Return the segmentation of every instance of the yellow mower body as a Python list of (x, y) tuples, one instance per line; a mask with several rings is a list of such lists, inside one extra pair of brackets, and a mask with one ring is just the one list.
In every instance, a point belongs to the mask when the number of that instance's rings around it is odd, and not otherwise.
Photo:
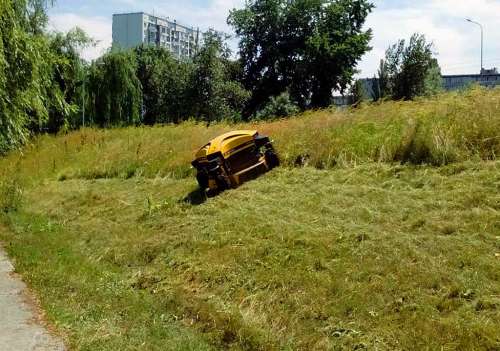
[(197, 170), (197, 178), (200, 188), (204, 189), (208, 195), (215, 194), (229, 188), (234, 188), (238, 186), (246, 180), (252, 179), (265, 172), (279, 165), (279, 160), (275, 152), (271, 142), (267, 136), (260, 135), (256, 130), (236, 130), (216, 137), (198, 151), (192, 164)]

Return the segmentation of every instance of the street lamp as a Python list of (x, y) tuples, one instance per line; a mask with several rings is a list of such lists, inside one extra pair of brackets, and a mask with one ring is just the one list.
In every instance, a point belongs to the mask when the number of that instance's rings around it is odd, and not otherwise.
[(467, 18), (466, 21), (471, 22), (469, 23), (475, 24), (479, 26), (481, 30), (481, 75), (483, 71), (483, 41), (484, 37), (483, 30), (483, 26), (479, 23), (469, 18)]

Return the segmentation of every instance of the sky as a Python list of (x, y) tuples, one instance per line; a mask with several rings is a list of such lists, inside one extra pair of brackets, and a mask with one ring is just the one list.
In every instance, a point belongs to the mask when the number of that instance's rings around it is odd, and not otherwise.
[[(365, 27), (373, 29), (372, 50), (366, 54), (358, 64), (359, 77), (372, 77), (376, 74), (380, 60), (384, 57), (385, 50), (399, 39), (409, 38), (415, 32), (423, 33), (434, 44), (434, 50), (442, 69), (443, 74), (478, 74), (480, 69), (480, 27), (464, 20), (470, 18), (484, 25), (484, 67), (500, 67), (500, 0), (371, 0), (376, 7), (368, 17)], [(230, 9), (243, 7), (244, 0), (175, 0), (57, 0), (53, 8), (49, 10), (50, 29), (66, 32), (77, 25), (98, 41), (97, 47), (86, 49), (82, 54), (88, 60), (96, 59), (110, 47), (112, 35), (112, 13), (145, 12), (174, 19), (183, 24), (199, 28), (203, 30), (210, 28), (232, 34), (232, 30), (225, 22)], [(236, 39), (233, 39), (234, 49), (236, 49)]]

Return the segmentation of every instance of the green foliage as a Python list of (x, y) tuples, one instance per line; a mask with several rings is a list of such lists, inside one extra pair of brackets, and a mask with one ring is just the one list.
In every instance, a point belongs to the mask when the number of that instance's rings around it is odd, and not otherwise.
[(141, 121), (141, 116), (142, 94), (141, 83), (136, 75), (137, 67), (136, 57), (132, 51), (112, 50), (101, 58), (93, 63), (90, 67), (88, 89), (91, 122), (103, 127), (122, 125), (135, 125)]
[(6, 0), (2, 0), (3, 4), (12, 3), (9, 4), (16, 14), (16, 20), (24, 30), (30, 34), (35, 34), (39, 35), (42, 34), (48, 19), (46, 11), (47, 7), (54, 4), (54, 0), (18, 0), (12, 1)]
[(276, 97), (271, 97), (268, 103), (264, 107), (264, 108), (256, 113), (255, 118), (259, 120), (263, 120), (282, 117), (287, 117), (298, 114), (300, 110), (298, 106), (291, 100), (288, 92), (285, 92)]
[(379, 78), (381, 81), (381, 96), (390, 96), (394, 99), (398, 100), (403, 99), (409, 100), (418, 96), (422, 96), (435, 94), (441, 90), (440, 69), (437, 61), (433, 55), (433, 44), (427, 42), (424, 35), (415, 33), (411, 38), (407, 46), (404, 39), (400, 40), (389, 48), (386, 53), (385, 61), (382, 61), (379, 71)]
[[(98, 125), (126, 125), (132, 122), (123, 119), (136, 110), (124, 111), (122, 117), (116, 114), (116, 109), (108, 109), (112, 101), (128, 102), (130, 106), (139, 106), (141, 102), (136, 100), (136, 90), (140, 86), (142, 93), (142, 120), (132, 119), (136, 123), (140, 122), (149, 125), (160, 123), (178, 123), (191, 117), (208, 123), (223, 120), (235, 120), (247, 101), (249, 94), (236, 80), (239, 68), (230, 58), (230, 53), (225, 38), (214, 32), (206, 32), (204, 36), (204, 43), (192, 61), (175, 59), (167, 49), (148, 45), (144, 45), (131, 50), (117, 50), (109, 53), (91, 68), (89, 88), (94, 93), (98, 88), (100, 99), (96, 94), (91, 96), (93, 121)], [(114, 111), (115, 119), (103, 123), (98, 121), (100, 115), (108, 116), (108, 111)], [(102, 95), (102, 91), (119, 94), (108, 98)], [(121, 92), (115, 86), (121, 87)], [(121, 60), (118, 64), (117, 59)]]
[(84, 91), (83, 82), (86, 74), (87, 66), (80, 56), (80, 51), (84, 48), (96, 44), (84, 31), (77, 27), (66, 33), (54, 33), (49, 35), (51, 51), (53, 55), (51, 60), (53, 73), (51, 81), (52, 85), (50, 91), (53, 96), (49, 98), (52, 101), (62, 101), (66, 102), (59, 105), (53, 105), (50, 110), (48, 119), (45, 130), (53, 133), (71, 128), (75, 128), (81, 125), (83, 112), (81, 109), (84, 97)]
[(66, 34), (58, 33), (48, 35), (44, 32), (47, 19), (45, 11), (50, 2), (38, 0), (26, 1), (12, 1), (2, 0), (0, 4), (0, 154), (24, 143), (32, 133), (48, 132), (56, 132), (69, 126), (71, 117), (77, 112), (76, 102), (78, 82), (82, 74), (82, 63), (77, 49), (90, 44), (91, 40), (80, 30), (76, 29)]
[(435, 95), (443, 91), (443, 82), (440, 67), (436, 58), (431, 63), (424, 81), (424, 90), (426, 96), (430, 96)]
[(141, 84), (143, 95), (143, 120), (144, 124), (151, 125), (158, 123), (177, 123), (190, 115), (190, 104), (186, 101), (189, 79), (193, 68), (191, 62), (177, 61), (167, 49), (149, 45), (142, 45), (133, 50), (137, 60), (137, 69), (136, 74)]
[(48, 104), (59, 104), (63, 109), (66, 102), (59, 100), (50, 102), (51, 84), (51, 70), (50, 61), (51, 55), (46, 37), (40, 33), (45, 23), (46, 18), (43, 14), (44, 1), (17, 1), (1, 0), (0, 5), (0, 154), (5, 152), (24, 143), (30, 135), (29, 127), (40, 130), (48, 118)]
[(239, 66), (230, 60), (225, 38), (218, 38), (215, 34), (206, 35), (205, 44), (193, 62), (175, 60), (166, 49), (147, 46), (125, 51), (112, 50), (89, 66), (80, 56), (80, 50), (95, 43), (83, 31), (77, 28), (66, 33), (46, 33), (45, 26), (47, 20), (46, 7), (50, 3), (42, 0), (16, 1), (1, 0), (0, 5), (0, 154), (24, 144), (33, 133), (57, 132), (80, 127), (83, 123), (105, 127), (127, 125), (165, 123), (177, 123), (190, 117), (194, 117), (208, 122), (226, 119), (236, 120), (247, 100), (249, 95), (236, 80), (239, 75)]
[(378, 84), (376, 88), (375, 93), (374, 100), (377, 101), (386, 98), (389, 93), (390, 93), (389, 88), (390, 81), (389, 80), (389, 73), (388, 71), (386, 62), (382, 59), (380, 62), (378, 72), (378, 81), (377, 79)]
[(270, 96), (277, 96), (288, 89), (292, 99), (302, 107), (325, 107), (331, 104), (332, 90), (344, 90), (352, 80), (356, 64), (369, 48), (368, 44), (371, 37), (371, 31), (362, 29), (366, 18), (374, 6), (365, 0), (300, 0), (296, 1), (276, 0), (253, 0), (247, 2), (245, 8), (231, 11), (228, 21), (240, 39), (239, 47), (243, 70), (243, 81), (246, 88), (253, 92), (247, 110), (250, 114), (259, 109), (267, 102)]
[(179, 123), (190, 117), (194, 117), (190, 94), (192, 88), (190, 84), (195, 66), (191, 61), (183, 61), (167, 60), (160, 67), (158, 76), (154, 79), (159, 83), (155, 84), (160, 87), (159, 96), (159, 100), (157, 100), (158, 108), (157, 122), (162, 123)]
[(194, 69), (191, 81), (191, 101), (194, 111), (194, 115), (200, 118), (208, 123), (232, 118), (236, 114), (242, 110), (250, 94), (237, 82), (230, 79), (231, 75), (228, 64), (230, 52), (225, 43), (225, 38), (215, 32), (210, 31), (204, 34), (204, 45), (196, 55), (194, 59)]

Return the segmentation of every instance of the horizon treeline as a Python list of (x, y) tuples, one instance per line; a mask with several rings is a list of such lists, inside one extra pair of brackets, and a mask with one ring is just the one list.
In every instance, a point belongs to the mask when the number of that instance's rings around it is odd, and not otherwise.
[(234, 9), (229, 13), (228, 22), (233, 28), (239, 40), (238, 53), (240, 58), (235, 59), (228, 48), (225, 36), (213, 31), (205, 33), (203, 43), (193, 58), (185, 61), (175, 59), (168, 50), (151, 46), (143, 46), (128, 50), (113, 48), (96, 60), (88, 64), (80, 55), (81, 50), (96, 43), (77, 27), (67, 33), (48, 32), (47, 27), (47, 9), (54, 4), (54, 0), (5, 0), (0, 3), (0, 154), (23, 145), (32, 135), (40, 133), (55, 133), (87, 126), (105, 127), (163, 123), (177, 123), (191, 118), (209, 124), (220, 120), (239, 121), (285, 116), (306, 109), (330, 106), (333, 90), (345, 91), (351, 83), (357, 63), (370, 48), (371, 31), (363, 29), (366, 18), (374, 6), (366, 0), (249, 0), (242, 9)]
[[(371, 30), (364, 28), (366, 18), (374, 7), (368, 0), (250, 0), (243, 8), (230, 11), (227, 22), (233, 28), (239, 41), (237, 59), (233, 56), (227, 44), (228, 36), (212, 30), (207, 31), (197, 52), (190, 60), (177, 60), (167, 49), (145, 45), (126, 50), (114, 47), (97, 59), (89, 63), (81, 57), (81, 50), (96, 44), (85, 32), (78, 28), (65, 33), (47, 31), (47, 8), (53, 5), (54, 0), (6, 0), (0, 3), (0, 154), (23, 145), (33, 134), (62, 132), (86, 126), (106, 127), (176, 123), (191, 119), (209, 124), (221, 121), (235, 122), (284, 117), (312, 108), (325, 108), (333, 103), (332, 91), (347, 92), (353, 85), (356, 66), (366, 52), (370, 50)], [(400, 76), (397, 62), (390, 73), (395, 77)], [(411, 73), (402, 65), (401, 71), (406, 76)], [(430, 52), (423, 41), (422, 46)]]

